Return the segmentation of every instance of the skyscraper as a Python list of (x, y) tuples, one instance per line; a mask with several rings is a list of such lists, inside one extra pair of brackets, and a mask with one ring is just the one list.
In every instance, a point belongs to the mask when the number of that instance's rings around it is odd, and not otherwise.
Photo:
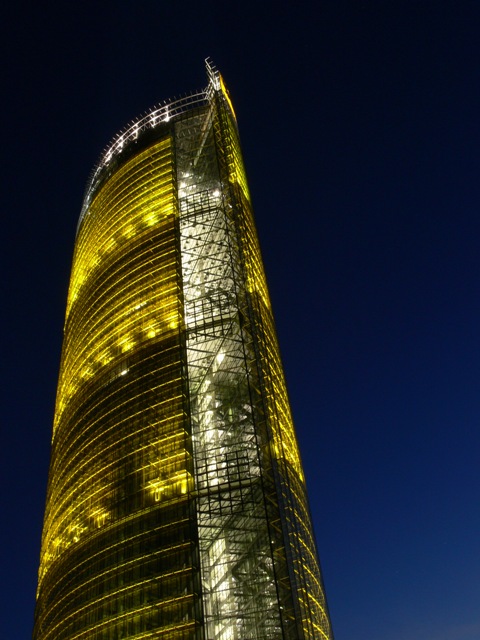
[(90, 178), (78, 226), (66, 313), (64, 343), (59, 377), (41, 555), (34, 634), (34, 640), (114, 640), (122, 638), (176, 640), (299, 640), (332, 638), (307, 501), (305, 486), (286, 390), (243, 165), (233, 107), (220, 74), (207, 62), (208, 88), (155, 108), (129, 125), (109, 144)]

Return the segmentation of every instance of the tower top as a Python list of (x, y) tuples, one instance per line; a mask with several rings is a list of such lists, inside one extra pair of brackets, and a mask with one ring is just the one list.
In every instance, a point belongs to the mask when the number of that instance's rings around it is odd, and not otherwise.
[(77, 228), (77, 232), (88, 207), (91, 193), (103, 169), (131, 143), (139, 139), (142, 133), (156, 128), (168, 123), (172, 120), (177, 118), (187, 111), (195, 107), (205, 106), (212, 102), (215, 95), (221, 93), (228, 105), (234, 118), (236, 118), (232, 103), (222, 77), (220, 73), (210, 58), (206, 57), (205, 64), (208, 83), (204, 89), (194, 91), (165, 101), (152, 107), (130, 122), (117, 133), (104, 149), (99, 160), (91, 172), (86, 188), (83, 206)]
[(220, 90), (220, 79), (221, 77), (219, 72), (210, 57), (205, 58), (205, 64), (206, 68), (207, 76), (212, 87), (216, 90)]

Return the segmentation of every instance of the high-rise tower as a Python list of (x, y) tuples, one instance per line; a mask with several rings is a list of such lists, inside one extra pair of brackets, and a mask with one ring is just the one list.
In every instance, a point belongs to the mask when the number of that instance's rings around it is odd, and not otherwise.
[(303, 640), (332, 638), (308, 507), (303, 474), (289, 406), (240, 149), (234, 112), (220, 74), (207, 62), (208, 88), (155, 108), (122, 131), (106, 149), (88, 185), (78, 227), (66, 313), (64, 341), (58, 387), (34, 629), (34, 640)]

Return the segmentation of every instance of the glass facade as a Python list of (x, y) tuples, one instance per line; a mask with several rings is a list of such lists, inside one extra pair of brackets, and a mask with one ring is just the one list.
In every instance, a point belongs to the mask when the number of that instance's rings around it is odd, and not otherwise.
[(90, 180), (78, 228), (66, 314), (64, 344), (59, 378), (38, 587), (34, 640), (114, 640), (122, 638), (177, 640), (330, 640), (332, 635), (307, 502), (304, 479), (290, 411), (232, 105), (219, 73), (207, 62), (209, 82), (205, 90), (154, 109), (119, 134), (104, 153)]

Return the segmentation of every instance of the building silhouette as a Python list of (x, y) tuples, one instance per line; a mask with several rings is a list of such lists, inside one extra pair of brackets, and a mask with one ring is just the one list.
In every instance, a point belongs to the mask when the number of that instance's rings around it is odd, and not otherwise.
[(40, 565), (34, 633), (34, 640), (249, 640), (289, 640), (330, 639), (332, 635), (307, 502), (305, 484), (294, 431), (240, 149), (234, 111), (220, 74), (207, 60), (208, 88), (156, 107), (121, 131), (105, 151), (89, 182), (78, 226), (66, 314), (64, 341), (58, 387)]

